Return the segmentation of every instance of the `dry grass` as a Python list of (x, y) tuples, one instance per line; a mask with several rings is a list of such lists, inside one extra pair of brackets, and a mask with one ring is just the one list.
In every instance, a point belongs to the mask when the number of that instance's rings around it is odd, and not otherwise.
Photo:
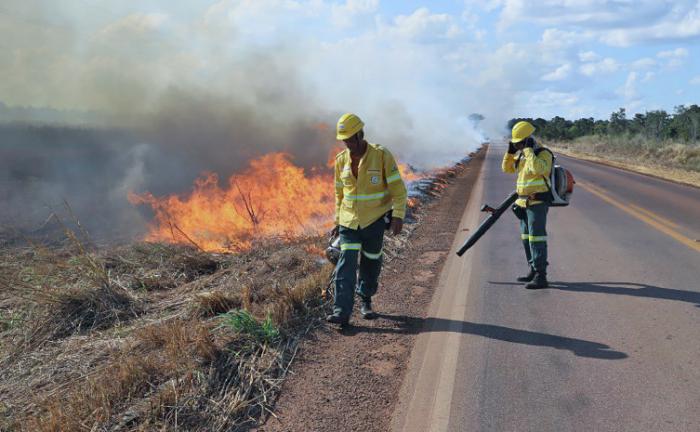
[(240, 295), (235, 295), (222, 291), (212, 291), (208, 292), (204, 292), (194, 295), (192, 311), (194, 315), (201, 318), (212, 317), (226, 312), (233, 309), (240, 309), (242, 305), (242, 300), (240, 299)]
[(669, 141), (659, 142), (641, 137), (606, 137), (586, 136), (570, 142), (561, 142), (547, 143), (552, 149), (571, 156), (646, 174), (693, 186), (700, 187), (700, 146), (676, 143)]
[(45, 318), (37, 323), (34, 334), (53, 340), (66, 337), (76, 333), (80, 333), (104, 329), (137, 316), (138, 314), (133, 297), (127, 292), (112, 285), (105, 285), (92, 288), (72, 287), (58, 292), (44, 299), (49, 302)]
[[(325, 238), (299, 239), (293, 242), (257, 244), (250, 252), (229, 255), (209, 254), (187, 246), (139, 243), (114, 248), (90, 249), (74, 237), (61, 246), (45, 247), (13, 241), (0, 250), (0, 430), (17, 431), (217, 431), (246, 430), (267, 418), (300, 340), (312, 327), (319, 325), (327, 305), (321, 297), (322, 287), (327, 287), (333, 268), (318, 255), (325, 247)], [(424, 192), (416, 207), (437, 196), (464, 165), (459, 166), (422, 185)], [(401, 249), (410, 247), (410, 233), (416, 225), (408, 223), (402, 236), (386, 238), (386, 262), (390, 267)], [(421, 213), (413, 211), (411, 221), (421, 221)]]
[(134, 332), (129, 343), (102, 369), (82, 382), (76, 383), (62, 392), (39, 402), (46, 408), (43, 416), (29, 420), (26, 428), (38, 431), (87, 430), (108, 425), (113, 428), (124, 422), (154, 424), (162, 422), (166, 410), (179, 400), (193, 392), (197, 393), (195, 374), (202, 366), (211, 366), (221, 354), (209, 329), (200, 323), (175, 320), (146, 327)]
[[(308, 255), (306, 245), (321, 249), (323, 240), (314, 238), (287, 245), (266, 245), (254, 251), (237, 255), (206, 254), (189, 247), (149, 244), (138, 244), (92, 252), (34, 247), (0, 250), (3, 289), (0, 295), (0, 311), (3, 317), (23, 311), (23, 320), (4, 325), (1, 336), (0, 361), (4, 370), (0, 386), (0, 430), (62, 431), (101, 430), (231, 430), (256, 421), (267, 414), (300, 336), (308, 328), (310, 315), (321, 316), (320, 292), (331, 272), (317, 255)], [(246, 307), (252, 322), (264, 324), (265, 317), (279, 338), (262, 340), (242, 329), (226, 326), (221, 314)], [(144, 285), (143, 280), (153, 274), (154, 284)], [(81, 355), (69, 355), (78, 346)]]

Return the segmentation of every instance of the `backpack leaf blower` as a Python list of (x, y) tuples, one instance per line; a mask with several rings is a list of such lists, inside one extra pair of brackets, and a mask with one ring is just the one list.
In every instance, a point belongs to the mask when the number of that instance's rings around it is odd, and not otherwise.
[(457, 252), (457, 255), (461, 257), (464, 253), (478, 241), (494, 224), (506, 210), (510, 208), (518, 198), (517, 192), (513, 192), (496, 208), (491, 207), (485, 203), (480, 210), (491, 214), (489, 215), (463, 244)]

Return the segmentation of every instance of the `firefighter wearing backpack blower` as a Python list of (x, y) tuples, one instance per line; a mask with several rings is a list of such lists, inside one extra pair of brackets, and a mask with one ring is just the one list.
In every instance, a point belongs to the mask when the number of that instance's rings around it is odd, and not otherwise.
[[(375, 317), (371, 304), (371, 298), (376, 293), (382, 264), (382, 251), (384, 232), (388, 225), (393, 235), (399, 234), (402, 229), (407, 199), (407, 191), (394, 158), (388, 150), (380, 145), (368, 143), (364, 138), (364, 123), (357, 115), (349, 113), (342, 115), (337, 124), (337, 139), (343, 141), (347, 148), (335, 157), (335, 187), (336, 205), (334, 234), (340, 237), (340, 255), (336, 267), (334, 312), (326, 318), (328, 322), (347, 325), (352, 311), (355, 293), (362, 299), (361, 315), (368, 320)], [(359, 257), (359, 283), (357, 283), (358, 259)]]
[(513, 211), (520, 222), (521, 237), (529, 267), (529, 273), (525, 276), (517, 278), (518, 282), (527, 282), (525, 288), (530, 289), (539, 289), (548, 287), (547, 276), (547, 240), (546, 223), (552, 195), (550, 191), (549, 179), (553, 164), (553, 157), (552, 152), (538, 144), (531, 135), (535, 130), (533, 125), (525, 121), (520, 121), (512, 127), (512, 138), (502, 162), (502, 170), (506, 173), (517, 174), (516, 190), (518, 194), (518, 198), (513, 207)]

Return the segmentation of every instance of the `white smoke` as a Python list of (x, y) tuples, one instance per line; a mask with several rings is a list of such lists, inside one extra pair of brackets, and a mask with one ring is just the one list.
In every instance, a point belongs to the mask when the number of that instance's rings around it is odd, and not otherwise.
[[(303, 167), (324, 166), (332, 149), (339, 144), (334, 139), (334, 123), (343, 112), (355, 112), (365, 120), (367, 139), (386, 146), (402, 161), (424, 169), (449, 164), (478, 148), (487, 136), (499, 137), (513, 112), (514, 95), (538, 78), (532, 66), (532, 54), (511, 43), (492, 51), (461, 20), (423, 8), (406, 15), (387, 19), (378, 14), (376, 1), (351, 0), (341, 5), (320, 0), (224, 0), (191, 14), (137, 11), (123, 2), (110, 2), (120, 13), (44, 0), (8, 0), (3, 2), (0, 27), (17, 42), (12, 53), (0, 46), (0, 66), (5, 74), (0, 83), (0, 101), (9, 106), (47, 107), (40, 118), (75, 118), (83, 126), (87, 121), (127, 132), (117, 137), (97, 132), (78, 136), (82, 148), (97, 150), (77, 152), (73, 142), (64, 145), (70, 152), (59, 156), (60, 146), (49, 143), (53, 138), (28, 130), (16, 135), (13, 146), (33, 154), (33, 159), (18, 154), (24, 168), (46, 160), (30, 142), (38, 141), (55, 155), (49, 171), (40, 172), (41, 190), (19, 188), (12, 194), (15, 207), (25, 209), (40, 201), (69, 199), (83, 220), (90, 220), (98, 202), (105, 220), (119, 219), (101, 224), (120, 232), (119, 224), (134, 228), (143, 222), (126, 199), (126, 191), (151, 192), (157, 195), (187, 191), (202, 171), (214, 171), (224, 178), (246, 166), (250, 159), (272, 151), (286, 151)], [(468, 116), (476, 112), (485, 116), (478, 129)], [(30, 119), (31, 108), (21, 110), (22, 120)]]
[[(342, 5), (318, 0), (303, 1), (273, 0), (220, 1), (190, 17), (132, 11), (99, 26), (84, 25), (76, 8), (35, 0), (30, 8), (17, 0), (9, 0), (6, 9), (33, 19), (1, 23), (27, 37), (21, 41), (24, 54), (45, 66), (43, 74), (28, 64), (8, 64), (8, 78), (0, 89), (0, 97), (12, 104), (48, 105), (57, 108), (103, 112), (107, 121), (144, 131), (159, 145), (172, 146), (173, 151), (193, 158), (197, 169), (224, 170), (224, 159), (231, 169), (238, 169), (248, 158), (270, 150), (289, 150), (307, 164), (323, 160), (334, 143), (331, 132), (319, 136), (314, 127), (321, 122), (333, 125), (339, 115), (348, 111), (356, 112), (366, 121), (368, 139), (387, 145), (408, 162), (429, 167), (456, 160), (481, 144), (482, 135), (466, 118), (475, 111), (484, 114), (488, 135), (499, 134), (508, 114), (507, 86), (495, 82), (503, 73), (502, 64), (465, 33), (469, 31), (455, 18), (420, 8), (409, 14), (388, 20), (377, 14), (377, 1), (350, 1)], [(43, 26), (43, 31), (33, 34), (30, 28)], [(27, 83), (27, 74), (36, 79)]]

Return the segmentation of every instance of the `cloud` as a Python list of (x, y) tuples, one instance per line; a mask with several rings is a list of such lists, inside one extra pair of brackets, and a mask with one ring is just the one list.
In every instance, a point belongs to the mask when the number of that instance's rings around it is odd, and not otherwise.
[(674, 69), (679, 67), (683, 65), (685, 61), (689, 54), (687, 49), (683, 48), (677, 48), (673, 50), (662, 51), (657, 53), (657, 57), (665, 62), (664, 66), (669, 69)]
[(433, 41), (437, 39), (447, 39), (455, 37), (461, 34), (462, 30), (451, 15), (447, 14), (433, 14), (426, 8), (419, 8), (409, 15), (399, 15), (393, 19), (393, 25), (387, 30), (404, 38), (422, 41)]
[(700, 75), (694, 77), (688, 82), (692, 85), (700, 85)]
[(604, 43), (615, 46), (627, 46), (647, 41), (662, 41), (687, 40), (700, 37), (700, 4), (695, 0), (648, 0), (628, 1), (606, 0), (569, 0), (565, 2), (554, 0), (505, 0), (498, 3), (502, 8), (498, 25), (501, 30), (523, 23), (569, 28), (576, 32), (593, 34)]
[(637, 83), (639, 79), (639, 75), (637, 75), (637, 72), (630, 72), (627, 76), (625, 82), (621, 87), (617, 89), (617, 94), (623, 98), (628, 108), (631, 110), (641, 105), (641, 99), (639, 93), (637, 89)]
[(546, 47), (554, 49), (555, 48), (564, 48), (578, 45), (588, 39), (588, 35), (578, 32), (561, 30), (557, 28), (549, 28), (544, 30), (541, 37), (541, 44)]
[(567, 63), (556, 69), (550, 73), (542, 77), (542, 80), (547, 81), (560, 81), (566, 79), (569, 75), (572, 69), (571, 64)]
[(557, 92), (549, 90), (531, 93), (529, 99), (529, 104), (535, 106), (547, 107), (566, 106), (570, 106), (579, 102), (579, 97), (575, 94), (564, 92)]
[(590, 77), (598, 75), (610, 74), (616, 72), (620, 67), (619, 63), (615, 59), (608, 57), (598, 62), (584, 63), (579, 68), (580, 73), (586, 76)]
[(653, 72), (647, 71), (649, 72), (646, 72), (643, 78), (642, 78), (640, 82), (645, 83), (646, 83), (652, 80), (656, 77), (656, 74)]
[(331, 7), (331, 18), (335, 25), (340, 28), (346, 28), (351, 26), (357, 17), (373, 13), (377, 11), (379, 4), (379, 0), (348, 0), (342, 4), (333, 4)]
[(630, 66), (633, 70), (637, 70), (653, 68), (657, 65), (657, 61), (654, 59), (647, 57), (636, 60), (630, 64)]
[(551, 118), (558, 115), (561, 116), (574, 117), (583, 115), (580, 104), (582, 102), (577, 94), (570, 92), (561, 92), (548, 89), (537, 91), (524, 91), (521, 96), (524, 102), (522, 107), (518, 109), (517, 115), (525, 117), (536, 117)]
[(673, 4), (670, 0), (662, 1), (641, 0), (633, 2), (623, 2), (611, 0), (571, 0), (563, 2), (556, 0), (504, 0), (500, 18), (503, 25), (511, 25), (521, 22), (533, 22), (543, 25), (550, 25), (559, 26), (564, 25), (592, 29), (602, 29), (650, 24), (660, 15), (664, 15), (668, 10), (669, 6)]
[(576, 57), (581, 45), (585, 44), (589, 40), (589, 36), (583, 33), (572, 32), (555, 28), (548, 28), (543, 31), (537, 44), (533, 49), (533, 55), (537, 56), (537, 62), (539, 67), (543, 66), (549, 68), (555, 65), (561, 65), (567, 63), (574, 65), (578, 62)]
[(585, 52), (580, 52), (578, 55), (579, 60), (582, 62), (592, 62), (596, 61), (600, 59), (600, 56), (596, 53), (592, 51), (587, 51)]
[(666, 42), (692, 40), (700, 38), (700, 2), (686, 0), (672, 2), (666, 5), (666, 11), (658, 16), (655, 21), (646, 26), (636, 26), (632, 28), (623, 28), (612, 30), (603, 35), (602, 40), (607, 43), (618, 46), (627, 46), (648, 41), (657, 41)]
[(688, 50), (684, 48), (677, 48), (674, 50), (662, 51), (658, 53), (657, 52), (657, 57), (664, 59), (671, 59), (684, 58), (688, 56)]

